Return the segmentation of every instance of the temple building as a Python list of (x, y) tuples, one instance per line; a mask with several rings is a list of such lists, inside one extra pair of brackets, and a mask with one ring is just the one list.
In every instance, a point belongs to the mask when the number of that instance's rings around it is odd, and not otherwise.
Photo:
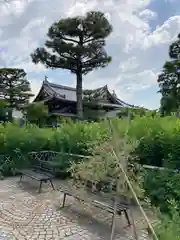
[[(51, 83), (45, 78), (39, 92), (33, 102), (43, 101), (46, 106), (47, 104), (49, 111), (49, 116), (63, 116), (67, 117), (76, 118), (76, 89), (74, 88), (57, 84)], [(133, 108), (134, 106), (127, 103), (121, 100), (116, 96), (115, 92), (111, 93), (108, 89), (107, 85), (102, 87), (94, 90), (83, 90), (83, 102), (84, 118), (86, 119), (97, 118), (97, 116), (103, 117), (114, 116), (123, 108)]]

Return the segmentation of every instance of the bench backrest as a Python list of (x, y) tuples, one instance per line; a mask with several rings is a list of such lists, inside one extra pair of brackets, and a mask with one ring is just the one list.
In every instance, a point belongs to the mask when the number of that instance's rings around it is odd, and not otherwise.
[(35, 170), (48, 173), (55, 174), (55, 165), (54, 167), (53, 162), (49, 161), (37, 160), (37, 159), (33, 161), (32, 164), (32, 168)]
[[(90, 158), (85, 156), (74, 154), (61, 152), (47, 151), (41, 151), (37, 152), (31, 152), (28, 154), (32, 168), (35, 169), (50, 173), (56, 174), (61, 168), (61, 165), (63, 161), (63, 166), (65, 163), (63, 159), (65, 157), (66, 158), (86, 158)], [(59, 161), (61, 160), (62, 158), (62, 161)]]
[(48, 173), (55, 174), (55, 168), (54, 161), (57, 156), (57, 153), (52, 151), (41, 151), (39, 152), (33, 152), (29, 153), (30, 160), (32, 168), (35, 170)]

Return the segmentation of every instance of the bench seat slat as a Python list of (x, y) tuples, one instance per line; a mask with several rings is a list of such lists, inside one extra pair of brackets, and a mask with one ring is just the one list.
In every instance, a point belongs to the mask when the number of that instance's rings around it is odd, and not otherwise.
[(20, 173), (29, 177), (33, 179), (35, 179), (39, 181), (52, 179), (52, 176), (44, 174), (44, 173), (34, 171), (32, 170), (26, 169), (21, 171), (20, 172)]
[[(64, 195), (62, 207), (66, 206), (65, 205), (66, 196), (71, 196), (80, 201), (84, 202), (88, 202), (95, 206), (96, 207), (100, 208), (109, 212), (109, 213), (113, 213), (113, 219), (115, 215), (114, 212), (114, 208), (113, 204), (109, 203), (105, 201), (100, 201), (93, 199), (87, 199), (83, 197), (79, 196), (79, 194), (76, 194), (72, 192), (66, 190), (60, 189), (60, 191), (64, 193)], [(129, 227), (131, 224), (131, 222), (128, 213), (128, 209), (129, 209), (128, 205), (119, 203), (117, 201), (116, 209), (116, 213), (119, 215), (121, 215), (121, 213), (124, 213), (125, 216)]]
[[(108, 211), (113, 213), (114, 209), (113, 205), (103, 202), (102, 202), (95, 200), (93, 202), (95, 206), (101, 208), (109, 210)], [(123, 211), (127, 209), (127, 207), (123, 205), (117, 203), (116, 208), (117, 211)]]
[[(91, 202), (94, 206), (107, 210), (112, 213), (113, 213), (114, 209), (114, 208), (113, 204), (111, 204), (109, 203), (96, 200), (92, 200)], [(63, 193), (67, 195), (71, 196), (80, 201), (86, 201), (83, 197), (79, 196), (76, 194), (74, 194), (67, 190), (63, 190)], [(128, 206), (124, 205), (126, 204), (117, 203), (116, 207), (117, 211), (119, 211), (120, 212), (128, 209)]]

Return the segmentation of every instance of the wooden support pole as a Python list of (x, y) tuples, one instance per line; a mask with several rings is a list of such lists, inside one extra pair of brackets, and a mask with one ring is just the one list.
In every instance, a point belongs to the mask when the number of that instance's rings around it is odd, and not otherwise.
[[(120, 169), (124, 176), (124, 178), (134, 198), (144, 218), (147, 224), (150, 231), (151, 231), (152, 235), (154, 238), (154, 240), (159, 240), (155, 232), (153, 227), (148, 218), (142, 206), (141, 205), (139, 200), (129, 179), (124, 169), (124, 168), (121, 163), (120, 159), (118, 159), (118, 157), (115, 151), (113, 146), (111, 147), (112, 151), (112, 152)], [(113, 144), (115, 146), (117, 145), (115, 140), (114, 139), (113, 134), (113, 130), (110, 120), (109, 121), (109, 125), (112, 136)], [(127, 136), (127, 133), (128, 129), (127, 129), (126, 134)]]
[(111, 232), (111, 236), (110, 240), (113, 240), (114, 238), (115, 230), (116, 220), (116, 216), (117, 202), (116, 198), (115, 197), (114, 203), (113, 212), (112, 223)]

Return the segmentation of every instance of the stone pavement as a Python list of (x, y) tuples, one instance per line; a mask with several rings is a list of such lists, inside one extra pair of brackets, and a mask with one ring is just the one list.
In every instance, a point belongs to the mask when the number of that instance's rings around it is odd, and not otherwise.
[[(53, 191), (44, 184), (43, 192), (40, 194), (37, 193), (38, 183), (26, 178), (22, 183), (19, 183), (19, 178), (13, 177), (15, 178), (10, 178), (0, 181), (0, 240), (33, 240), (37, 239), (52, 240), (58, 240), (62, 239), (71, 240), (110, 240), (110, 226), (112, 215), (100, 210), (77, 202), (69, 198), (67, 202), (68, 206), (62, 209), (60, 207), (62, 196), (59, 191)], [(116, 222), (116, 231), (115, 240), (127, 240), (134, 239), (133, 237), (132, 229), (126, 226), (126, 220), (120, 216)], [(138, 222), (138, 228), (139, 240), (143, 240), (148, 239), (144, 227), (142, 219), (136, 218)], [(55, 182), (56, 188), (60, 182)]]

